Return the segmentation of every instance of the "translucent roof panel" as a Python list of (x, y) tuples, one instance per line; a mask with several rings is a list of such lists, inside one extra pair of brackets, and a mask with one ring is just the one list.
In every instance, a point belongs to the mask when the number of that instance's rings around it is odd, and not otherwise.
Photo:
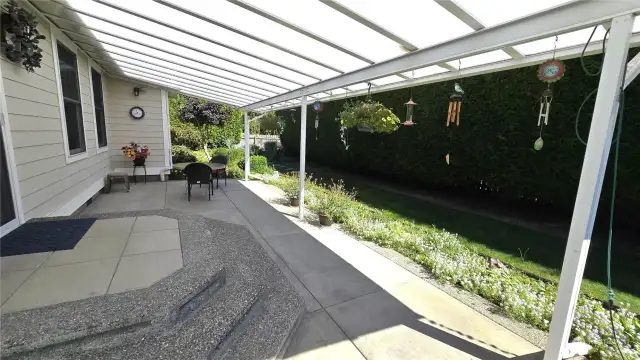
[[(272, 42), (289, 49), (293, 49), (297, 52), (312, 57), (320, 62), (327, 64), (344, 72), (367, 66), (367, 63), (274, 22), (226, 1), (176, 0), (169, 0), (170, 2), (198, 13), (231, 27), (238, 28), (247, 33), (260, 38), (265, 38)], [(223, 32), (219, 30), (214, 32), (203, 32), (208, 36), (218, 39), (223, 39), (249, 51), (260, 53), (253, 43), (250, 48), (247, 42), (248, 38), (226, 30)], [(123, 0), (124, 3), (133, 3), (133, 1)], [(205, 29), (193, 29), (201, 32)], [(331, 75), (321, 77), (324, 78), (331, 77)]]
[(474, 30), (432, 0), (403, 0), (385, 1), (355, 0), (337, 0), (338, 2), (395, 34), (408, 41), (420, 49), (470, 33)]
[[(108, 2), (164, 22), (170, 25), (176, 26), (198, 34), (252, 54), (256, 54), (264, 58), (287, 67), (295, 69), (321, 79), (337, 75), (337, 72), (309, 61), (231, 31), (149, 0), (123, 1), (108, 0)], [(225, 18), (229, 16), (234, 21), (239, 20), (235, 11), (229, 11), (226, 15), (224, 10), (229, 9), (245, 11), (224, 1), (206, 2), (191, 2), (198, 13), (206, 15), (215, 13)], [(136, 27), (143, 26), (145, 30), (151, 23), (140, 19), (134, 23)], [(217, 51), (234, 52), (223, 47), (216, 47)], [(180, 1), (179, 5), (187, 7), (191, 3), (187, 1)], [(182, 34), (180, 38), (190, 41), (189, 37)], [(236, 22), (235, 25), (242, 24), (242, 29), (247, 28), (240, 22)], [(123, 13), (118, 11), (117, 13), (121, 18)], [(171, 32), (167, 27), (163, 32)], [(83, 0), (75, 0), (85, 4)]]
[(392, 76), (385, 77), (376, 79), (372, 81), (371, 82), (375, 85), (379, 86), (403, 81), (407, 80), (403, 78), (396, 75), (392, 75)]
[(125, 57), (118, 55), (112, 55), (112, 58), (119, 67), (124, 68), (134, 68), (138, 67), (142, 70), (156, 72), (165, 76), (171, 76), (195, 82), (205, 83), (209, 86), (214, 87), (225, 93), (243, 95), (250, 98), (259, 99), (263, 99), (269, 97), (266, 95), (262, 95), (232, 87), (222, 83), (212, 81), (211, 79), (205, 76), (197, 75), (192, 75), (185, 72), (179, 72), (175, 70), (162, 67), (149, 63), (138, 60)]
[(508, 0), (456, 0), (456, 2), (483, 24), (488, 27), (507, 22), (523, 17), (576, 0), (524, 0), (520, 1)]
[[(285, 87), (290, 82), (294, 87), (311, 83), (318, 79), (288, 69), (240, 52), (198, 38), (153, 22), (145, 20), (107, 6), (92, 2), (74, 0), (71, 3), (75, 9), (94, 14), (120, 25), (134, 24), (134, 29), (163, 38), (166, 38), (169, 42), (159, 40), (151, 36), (147, 36), (135, 31), (128, 30), (122, 27), (89, 16), (79, 15), (80, 20), (89, 27), (116, 35), (123, 36), (157, 46), (161, 46), (169, 51), (178, 52), (185, 52), (185, 56), (191, 56), (195, 53), (200, 57), (204, 53), (213, 55), (210, 61), (213, 65), (222, 67), (237, 72), (243, 72), (250, 76), (257, 77), (266, 75), (266, 79), (275, 78), (290, 80), (284, 83)], [(131, 2), (138, 5), (142, 2)], [(186, 48), (200, 50), (195, 51)]]
[(243, 0), (245, 2), (307, 30), (373, 61), (377, 62), (401, 55), (405, 52), (399, 44), (316, 0), (300, 0), (292, 1), (270, 0)]
[(640, 16), (636, 16), (634, 24), (633, 31), (634, 33), (639, 32), (640, 32)]
[(152, 58), (124, 49), (105, 44), (102, 46), (112, 59), (118, 59), (141, 64), (150, 67), (156, 67), (165, 71), (178, 71), (192, 75), (205, 81), (211, 81), (223, 87), (243, 91), (268, 97), (273, 96), (275, 92), (263, 90), (254, 86), (247, 85), (197, 70), (197, 63), (192, 67), (196, 69), (178, 66), (172, 63)]
[[(579, 45), (584, 45), (588, 40), (593, 28), (589, 28), (564, 34), (558, 36), (557, 49)], [(551, 51), (554, 49), (555, 37), (551, 37), (543, 39), (519, 45), (514, 46), (517, 50), (526, 55), (529, 55), (544, 52)], [(598, 26), (591, 41), (599, 41), (603, 39), (606, 31), (602, 26)]]
[(460, 63), (458, 60), (452, 61), (447, 62), (447, 64), (457, 69), (460, 64), (460, 68), (467, 68), (510, 59), (512, 58), (502, 50), (497, 50), (468, 57), (460, 59)]

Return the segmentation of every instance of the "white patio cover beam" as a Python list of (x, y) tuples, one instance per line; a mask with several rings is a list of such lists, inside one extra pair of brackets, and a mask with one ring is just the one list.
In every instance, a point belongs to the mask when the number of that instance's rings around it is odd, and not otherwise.
[(178, 89), (168, 85), (164, 84), (157, 83), (153, 81), (149, 81), (145, 79), (141, 79), (120, 74), (115, 74), (108, 71), (104, 71), (109, 77), (129, 82), (135, 82), (139, 84), (148, 86), (156, 88), (162, 88), (172, 92), (179, 93), (195, 97), (204, 99), (236, 108), (238, 108), (238, 105), (230, 104), (221, 100), (212, 98), (212, 97), (206, 94), (195, 92), (187, 91), (189, 90)]
[[(436, 0), (436, 4), (437, 3), (446, 10), (457, 18), (476, 31), (481, 30), (487, 28), (484, 24), (465, 9), (454, 0)], [(513, 58), (522, 58), (525, 56), (511, 46), (501, 49)]]
[(181, 83), (194, 87), (200, 87), (204, 90), (206, 90), (224, 97), (236, 98), (244, 102), (249, 101), (254, 101), (255, 97), (250, 97), (246, 95), (234, 93), (229, 93), (218, 88), (212, 87), (208, 84), (201, 82), (172, 75), (156, 71), (155, 69), (151, 69), (136, 65), (132, 66), (125, 64), (118, 64), (116, 68), (122, 71), (134, 71), (143, 74)]
[(164, 77), (160, 75), (152, 74), (139, 70), (123, 69), (118, 70), (114, 69), (109, 69), (113, 71), (121, 72), (125, 74), (132, 74), (138, 76), (142, 78), (148, 78), (155, 81), (162, 82), (175, 86), (182, 87), (194, 91), (198, 91), (210, 94), (219, 98), (233, 103), (240, 104), (245, 104), (251, 100), (244, 99), (240, 99), (231, 95), (227, 95), (212, 91), (211, 89), (205, 88), (196, 84), (192, 84)]
[[(281, 89), (288, 90), (287, 88), (281, 85), (275, 84), (266, 80), (253, 77), (243, 73), (212, 64), (208, 62), (188, 57), (178, 53), (149, 44), (127, 37), (110, 33), (104, 30), (81, 23), (66, 19), (50, 13), (42, 12), (46, 16), (61, 21), (70, 23), (76, 26), (88, 29), (94, 32), (103, 34), (144, 47), (176, 56), (214, 68), (231, 73), (235, 75), (273, 86)], [(303, 84), (280, 76), (274, 75), (264, 71), (223, 58), (206, 51), (175, 41), (168, 39), (139, 30), (132, 30), (144, 35), (184, 48), (209, 56), (223, 60), (264, 74), (270, 76), (298, 85), (303, 85)], [(114, 25), (129, 29), (125, 26), (114, 23)], [(66, 30), (65, 27), (59, 26), (60, 29)], [(96, 39), (96, 41), (103, 42), (105, 41)]]
[(313, 63), (341, 74), (345, 73), (344, 71), (310, 57), (304, 55), (300, 53), (296, 52), (289, 48), (281, 46), (265, 39), (256, 36), (236, 28), (217, 21), (190, 10), (183, 7), (164, 0), (153, 0), (153, 1), (201, 20), (248, 38), (287, 53)]
[[(197, 85), (215, 89), (216, 92), (220, 91), (221, 94), (242, 97), (248, 99), (255, 99), (253, 101), (266, 97), (266, 96), (259, 97), (254, 95), (243, 93), (229, 89), (223, 88), (213, 85), (209, 82), (205, 82), (177, 75), (157, 69), (118, 59), (113, 61), (109, 61), (101, 58), (101, 57), (94, 58), (92, 59), (99, 63), (109, 66), (115, 66), (124, 69), (129, 69), (143, 71), (139, 69), (143, 69), (150, 74), (159, 74), (172, 76), (174, 78)], [(95, 53), (87, 52), (89, 55), (98, 56)]]
[[(333, 0), (319, 0), (324, 4), (339, 12), (357, 22), (382, 35), (395, 42), (408, 52), (412, 52), (418, 50), (418, 47), (407, 40), (395, 34), (389, 30), (368, 19), (362, 15), (342, 4)], [(455, 70), (454, 68), (445, 63), (437, 65), (448, 70)], [(396, 74), (405, 79), (410, 79), (402, 74)]]
[(558, 289), (544, 360), (559, 360), (569, 356), (565, 351), (569, 338), (586, 262), (603, 182), (617, 117), (620, 89), (622, 85), (629, 47), (629, 42), (634, 18), (630, 14), (614, 18), (612, 23), (608, 45), (604, 59), (581, 173)]
[[(113, 54), (125, 57), (128, 59), (133, 59), (142, 62), (146, 60), (136, 58), (129, 55), (110, 50), (106, 50), (90, 44), (78, 41), (75, 41), (87, 54), (91, 56), (94, 61), (110, 64), (116, 66), (115, 61), (120, 61), (124, 63), (135, 64), (124, 60), (111, 58), (110, 55)], [(247, 95), (252, 94), (256, 97), (261, 98), (268, 97), (268, 96), (255, 91), (243, 88), (233, 85), (217, 81), (204, 77), (200, 79), (206, 80), (210, 87), (217, 87), (213, 84), (223, 85), (232, 89), (220, 88), (225, 90), (243, 94), (247, 93)], [(176, 72), (187, 76), (197, 77), (198, 75), (180, 70), (180, 69), (168, 67), (157, 63), (149, 62), (155, 67), (160, 68)], [(87, 49), (82, 46), (87, 46), (102, 52), (102, 53)], [(105, 55), (109, 57), (109, 59), (105, 59)], [(163, 72), (157, 69), (153, 69), (159, 72)], [(176, 62), (171, 64), (179, 65)]]
[[(260, 56), (226, 44), (180, 27), (175, 26), (168, 23), (115, 4), (100, 0), (92, 0), (95, 2), (110, 7), (128, 14), (182, 33), (199, 39), (209, 43), (229, 49), (250, 57), (263, 61), (276, 66), (316, 80), (320, 80), (320, 78), (302, 71), (289, 67), (277, 62), (264, 58)], [(212, 56), (231, 62), (239, 66), (243, 66), (266, 74), (274, 75), (266, 71), (260, 69), (254, 68), (242, 63), (238, 63), (226, 58), (210, 53), (206, 53)], [(148, 34), (138, 29), (133, 28), (133, 31), (137, 31), (149, 36), (153, 36), (165, 41), (169, 41), (167, 39)], [(281, 79), (295, 83), (295, 81), (285, 78), (281, 78)], [(114, 25), (125, 27), (119, 23), (114, 23)], [(178, 45), (190, 48), (185, 45)]]
[[(104, 44), (122, 49), (128, 51), (159, 60), (196, 71), (222, 78), (226, 80), (234, 82), (275, 94), (278, 94), (273, 90), (245, 82), (222, 75), (198, 68), (157, 56), (146, 53), (142, 51), (129, 48), (107, 41), (100, 41), (91, 36), (73, 31), (62, 28), (60, 28), (65, 34), (85, 37), (100, 44)], [(105, 51), (107, 51), (95, 45), (75, 40), (73, 41), (78, 44), (90, 46)], [(183, 59), (188, 60), (182, 56), (179, 57)], [(127, 55), (118, 54), (122, 56), (129, 56)]]
[(241, 0), (226, 0), (231, 3), (272, 21), (290, 29), (306, 36), (331, 47), (344, 53), (356, 58), (369, 64), (374, 64), (375, 62), (370, 59), (355, 52), (320, 36), (300, 27), (285, 20), (277, 16), (256, 7)]
[[(405, 88), (434, 83), (442, 82), (455, 79), (481, 75), (498, 71), (510, 70), (539, 64), (551, 58), (553, 51), (546, 52), (527, 56), (522, 59), (512, 59), (494, 63), (491, 63), (474, 67), (461, 69), (460, 73), (448, 73), (444, 73), (426, 76), (406, 81), (392, 83), (371, 89), (371, 93), (390, 91)], [(556, 51), (555, 58), (563, 60), (580, 57), (584, 44), (560, 49)], [(367, 89), (363, 89), (343, 94), (320, 98), (321, 101), (326, 102), (360, 96), (367, 94)], [(601, 53), (602, 49), (602, 41), (592, 41), (587, 47), (585, 51), (585, 56)], [(640, 34), (636, 34), (631, 37), (630, 42), (630, 46), (635, 47), (640, 45)], [(275, 106), (272, 110), (279, 110), (293, 107), (295, 106)], [(630, 77), (628, 74), (626, 84), (628, 85)], [(628, 73), (631, 74), (631, 68)], [(640, 71), (639, 67), (636, 71)]]
[(445, 62), (504, 48), (504, 47), (532, 41), (571, 31), (601, 24), (617, 16), (628, 14), (637, 14), (640, 10), (640, 0), (629, 0), (617, 2), (585, 1), (574, 2), (507, 23), (475, 32), (462, 37), (426, 48), (329, 79), (322, 81), (249, 105), (248, 108), (254, 109), (296, 98), (303, 94), (314, 94), (395, 74), (399, 72), (405, 72)]
[(245, 181), (249, 181), (250, 167), (250, 130), (248, 113), (246, 110), (244, 113), (244, 159), (245, 157), (244, 166), (244, 177)]
[(306, 95), (302, 95), (300, 105), (301, 110), (300, 133), (300, 156), (299, 175), (300, 179), (299, 206), (299, 213), (298, 215), (300, 219), (304, 219), (304, 209), (305, 187), (304, 189), (306, 175), (305, 171), (306, 159), (306, 142), (307, 108), (307, 102)]

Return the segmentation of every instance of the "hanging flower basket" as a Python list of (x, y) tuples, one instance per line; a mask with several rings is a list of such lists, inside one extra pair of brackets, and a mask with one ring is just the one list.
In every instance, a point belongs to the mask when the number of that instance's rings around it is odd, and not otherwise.
[(400, 119), (389, 109), (382, 104), (371, 100), (354, 102), (348, 102), (344, 104), (343, 109), (339, 114), (340, 121), (343, 126), (349, 128), (357, 128), (359, 131), (373, 133), (390, 133), (396, 131), (400, 123)]
[(37, 27), (38, 23), (35, 16), (17, 5), (19, 4), (12, 0), (1, 6), (0, 31), (0, 50), (5, 57), (12, 62), (17, 63), (21, 63), (28, 72), (34, 72), (34, 68), (41, 68), (42, 50), (39, 46), (39, 40), (45, 39), (44, 35), (39, 34)]

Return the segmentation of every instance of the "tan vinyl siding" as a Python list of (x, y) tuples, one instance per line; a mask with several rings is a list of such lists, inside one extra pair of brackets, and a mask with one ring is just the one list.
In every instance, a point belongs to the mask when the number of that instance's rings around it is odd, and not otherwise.
[[(108, 95), (105, 95), (105, 107), (108, 111), (107, 132), (109, 141), (112, 146), (110, 148), (111, 164), (113, 168), (119, 168), (132, 169), (132, 162), (124, 157), (119, 149), (132, 141), (149, 147), (151, 154), (146, 162), (147, 168), (166, 168), (165, 150), (163, 128), (163, 116), (161, 90), (157, 88), (145, 87), (138, 97), (133, 95), (133, 88), (138, 85), (134, 83), (103, 76), (103, 80), (108, 90)], [(135, 106), (142, 107), (146, 115), (140, 120), (134, 120), (130, 115), (130, 109)]]
[[(51, 34), (45, 21), (40, 21), (39, 31), (48, 38), (40, 43), (43, 53), (41, 68), (36, 69), (34, 73), (28, 73), (20, 64), (14, 64), (3, 58), (0, 62), (7, 105), (8, 119), (10, 127), (25, 219), (51, 215), (103, 178), (110, 169), (109, 152), (96, 154), (95, 129), (87, 57), (79, 51), (77, 55), (80, 87), (83, 110), (83, 120), (87, 151), (87, 158), (67, 163), (65, 153), (63, 131), (51, 38)], [(64, 44), (69, 47), (69, 41)]]

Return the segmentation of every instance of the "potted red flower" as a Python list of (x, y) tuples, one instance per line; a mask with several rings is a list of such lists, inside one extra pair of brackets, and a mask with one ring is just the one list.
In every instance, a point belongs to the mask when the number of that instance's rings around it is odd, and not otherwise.
[(141, 166), (145, 164), (145, 159), (151, 154), (147, 146), (141, 146), (133, 142), (122, 147), (123, 154), (129, 159), (133, 161), (134, 165)]

